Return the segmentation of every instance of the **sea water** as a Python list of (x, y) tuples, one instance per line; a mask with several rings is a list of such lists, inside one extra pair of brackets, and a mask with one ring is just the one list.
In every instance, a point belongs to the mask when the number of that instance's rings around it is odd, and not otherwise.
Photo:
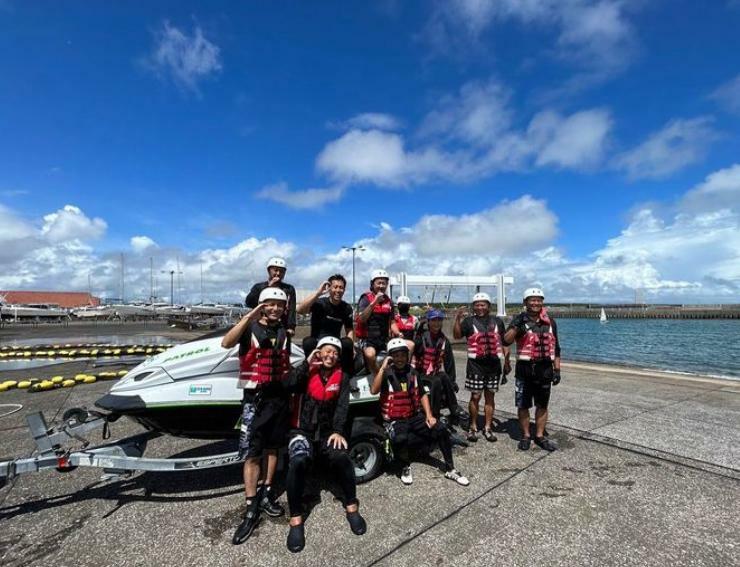
[(563, 360), (607, 363), (693, 374), (711, 375), (740, 380), (740, 320), (713, 320), (633, 319), (614, 319), (602, 324), (598, 319), (572, 319), (560, 318), (557, 322)]

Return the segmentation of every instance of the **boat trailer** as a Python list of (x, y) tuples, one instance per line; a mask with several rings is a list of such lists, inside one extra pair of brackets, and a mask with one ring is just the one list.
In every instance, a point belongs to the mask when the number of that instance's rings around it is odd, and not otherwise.
[[(63, 426), (50, 428), (41, 412), (34, 412), (26, 417), (29, 430), (36, 446), (35, 455), (0, 462), (0, 487), (20, 474), (52, 469), (62, 472), (68, 472), (80, 467), (103, 468), (105, 481), (140, 471), (173, 472), (206, 469), (226, 466), (244, 461), (237, 451), (204, 457), (188, 458), (149, 458), (144, 456), (148, 441), (165, 434), (155, 431), (149, 431), (96, 447), (89, 447), (90, 442), (82, 436), (102, 427), (104, 440), (109, 436), (109, 420), (107, 415), (79, 408), (65, 412)], [(77, 449), (67, 448), (74, 444), (83, 445)]]

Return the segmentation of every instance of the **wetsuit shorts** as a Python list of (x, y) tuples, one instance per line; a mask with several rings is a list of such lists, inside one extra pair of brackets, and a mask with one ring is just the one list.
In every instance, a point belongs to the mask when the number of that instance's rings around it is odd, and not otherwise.
[(522, 409), (528, 409), (532, 407), (533, 402), (536, 407), (544, 409), (548, 407), (551, 390), (551, 385), (553, 377), (553, 369), (551, 361), (547, 360), (534, 363), (527, 361), (518, 361), (515, 370), (516, 379), (515, 402), (516, 407)]
[(379, 337), (377, 338), (366, 338), (360, 339), (357, 343), (358, 348), (362, 350), (367, 347), (373, 347), (377, 353), (384, 352), (386, 351), (388, 339), (379, 338)]
[(289, 427), (289, 405), (287, 399), (280, 397), (262, 399), (251, 392), (245, 391), (240, 428), (239, 453), (242, 458), (258, 457), (266, 450), (278, 449), (285, 445), (286, 437)]
[(484, 390), (495, 392), (499, 390), (500, 381), (502, 372), (500, 360), (497, 357), (488, 362), (483, 362), (479, 360), (468, 359), (466, 370), (465, 389), (474, 392), (480, 392)]

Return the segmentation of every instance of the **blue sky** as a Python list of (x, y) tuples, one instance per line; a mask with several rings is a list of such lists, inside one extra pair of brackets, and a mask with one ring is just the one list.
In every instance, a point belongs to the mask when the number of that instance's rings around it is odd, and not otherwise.
[(740, 283), (740, 35), (740, 3), (624, 0), (393, 2), (59, 3), (3, 0), (0, 11), (0, 289), (88, 289), (114, 297), (120, 286), (120, 253), (125, 254), (127, 299), (148, 297), (150, 257), (160, 271), (181, 267), (180, 300), (200, 299), (200, 266), (204, 267), (207, 299), (236, 299), (263, 273), (265, 260), (274, 253), (288, 256), (292, 280), (301, 287), (315, 287), (327, 274), (351, 269), (342, 245), (363, 243), (359, 274), (381, 267), (411, 273), (514, 275), (512, 294), (534, 282), (545, 287), (551, 300), (630, 301), (637, 290), (651, 301), (738, 302)]

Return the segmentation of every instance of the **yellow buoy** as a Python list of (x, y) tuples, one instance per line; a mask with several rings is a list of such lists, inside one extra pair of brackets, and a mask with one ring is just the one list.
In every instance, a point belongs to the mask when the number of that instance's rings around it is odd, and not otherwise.
[(86, 374), (82, 373), (78, 373), (80, 374), (75, 375), (74, 379), (84, 379), (85, 376), (86, 378)]
[(66, 387), (65, 388), (74, 386), (76, 384), (75, 380), (71, 379), (67, 379), (62, 382), (62, 387)]
[(3, 392), (8, 390), (8, 387), (4, 384), (0, 384), (0, 392)]
[(53, 384), (61, 384), (64, 380), (65, 379), (61, 376), (55, 376), (50, 379), (50, 382)]
[(9, 389), (16, 387), (18, 383), (17, 381), (9, 380), (2, 382), (2, 385), (6, 386)]
[(128, 370), (121, 370), (118, 372), (118, 376), (125, 376), (128, 372)]
[(23, 380), (18, 382), (17, 388), (21, 389), (25, 389), (30, 387), (33, 383), (29, 380)]
[(29, 357), (33, 354), (29, 351), (24, 351), (23, 354), (24, 357)]
[(83, 381), (83, 382), (87, 384), (96, 382), (96, 377), (91, 375), (87, 375)]
[(48, 380), (44, 380), (39, 383), (39, 388), (43, 390), (47, 390), (52, 388), (54, 387), (54, 383), (52, 381)]
[(120, 355), (121, 353), (121, 349), (114, 349), (113, 352), (114, 355)]

